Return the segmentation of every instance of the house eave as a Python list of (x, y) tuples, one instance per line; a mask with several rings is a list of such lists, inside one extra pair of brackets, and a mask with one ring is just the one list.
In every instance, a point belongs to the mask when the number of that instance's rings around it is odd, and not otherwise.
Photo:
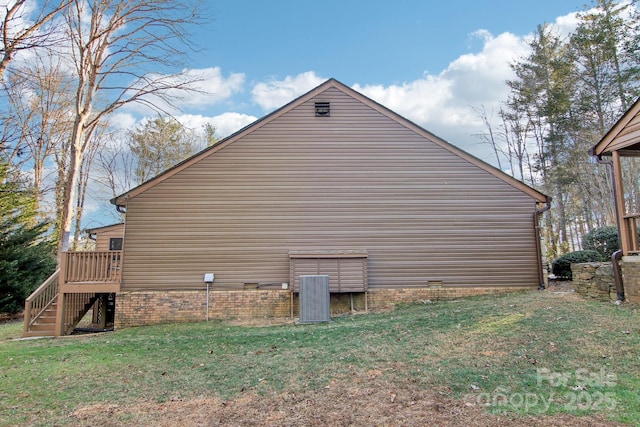
[(640, 140), (633, 139), (624, 144), (616, 144), (616, 140), (635, 117), (640, 114), (640, 96), (634, 103), (600, 140), (600, 141), (589, 150), (589, 154), (593, 156), (599, 157), (611, 154), (612, 151), (619, 151), (621, 155), (624, 149), (624, 156), (639, 156), (640, 154), (632, 154), (630, 153), (640, 151)]

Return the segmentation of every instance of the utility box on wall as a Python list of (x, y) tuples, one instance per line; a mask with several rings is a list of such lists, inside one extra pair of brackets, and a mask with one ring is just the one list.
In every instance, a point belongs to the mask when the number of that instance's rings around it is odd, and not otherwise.
[(305, 323), (330, 322), (330, 304), (329, 275), (306, 275), (300, 277), (300, 288), (299, 292), (300, 310), (300, 323)]

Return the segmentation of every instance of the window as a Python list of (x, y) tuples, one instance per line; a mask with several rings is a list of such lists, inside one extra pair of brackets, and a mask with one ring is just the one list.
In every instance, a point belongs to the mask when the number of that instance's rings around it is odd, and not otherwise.
[(123, 238), (110, 238), (109, 243), (109, 250), (112, 251), (120, 251), (122, 250), (123, 242)]

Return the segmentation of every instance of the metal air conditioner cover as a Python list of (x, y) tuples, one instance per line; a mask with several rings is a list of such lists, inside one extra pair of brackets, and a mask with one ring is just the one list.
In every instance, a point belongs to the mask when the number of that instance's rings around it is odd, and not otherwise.
[(299, 289), (300, 313), (299, 323), (330, 322), (330, 304), (329, 275), (304, 275), (299, 277), (300, 285)]

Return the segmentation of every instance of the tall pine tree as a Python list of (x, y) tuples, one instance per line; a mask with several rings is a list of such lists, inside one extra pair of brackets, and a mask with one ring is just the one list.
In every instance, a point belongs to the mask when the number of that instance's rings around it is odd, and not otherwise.
[(2, 163), (0, 167), (0, 313), (16, 314), (24, 308), (24, 303), (29, 294), (39, 286), (55, 270), (55, 245), (44, 237), (48, 225), (43, 222), (37, 222), (35, 208), (35, 198), (32, 191), (28, 191), (12, 178), (6, 163)]

